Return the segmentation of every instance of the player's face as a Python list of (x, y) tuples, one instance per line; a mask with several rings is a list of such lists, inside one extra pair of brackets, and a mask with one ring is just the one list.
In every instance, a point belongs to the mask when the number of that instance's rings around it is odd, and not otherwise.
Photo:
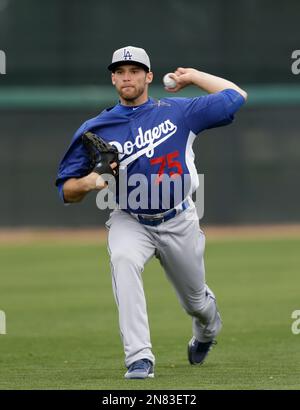
[(120, 97), (122, 103), (130, 105), (133, 104), (138, 104), (142, 103), (146, 101), (148, 97), (148, 85), (152, 80), (152, 76), (153, 76), (151, 72), (147, 73), (144, 69), (138, 66), (132, 65), (124, 65), (118, 67), (112, 75), (112, 82), (115, 86)]

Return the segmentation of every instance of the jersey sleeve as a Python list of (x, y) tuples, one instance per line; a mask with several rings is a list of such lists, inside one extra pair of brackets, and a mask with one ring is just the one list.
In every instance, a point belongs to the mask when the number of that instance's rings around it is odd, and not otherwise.
[(206, 129), (217, 127), (229, 124), (233, 121), (234, 115), (243, 104), (245, 101), (244, 97), (236, 91), (232, 89), (228, 89), (215, 93), (199, 97), (192, 98), (180, 99), (180, 104), (183, 110), (184, 117), (189, 128), (196, 134)]
[(81, 136), (85, 130), (86, 126), (85, 122), (75, 133), (69, 147), (60, 163), (56, 180), (56, 185), (58, 189), (59, 195), (62, 200), (64, 200), (63, 193), (63, 185), (66, 180), (73, 177), (82, 177), (88, 174), (90, 165), (89, 158), (88, 154), (81, 140)]

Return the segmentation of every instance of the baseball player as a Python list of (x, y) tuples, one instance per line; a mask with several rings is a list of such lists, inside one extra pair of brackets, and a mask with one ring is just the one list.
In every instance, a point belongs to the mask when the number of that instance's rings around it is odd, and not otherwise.
[[(144, 49), (128, 46), (116, 50), (108, 67), (111, 72), (111, 80), (119, 96), (119, 102), (83, 124), (75, 134), (70, 146), (61, 162), (56, 183), (61, 197), (65, 203), (80, 202), (89, 191), (99, 191), (107, 187), (107, 182), (101, 173), (105, 170), (117, 175), (115, 196), (116, 207), (111, 213), (106, 225), (108, 229), (108, 250), (110, 258), (113, 290), (119, 314), (119, 326), (125, 354), (126, 379), (143, 379), (154, 376), (155, 359), (152, 349), (142, 277), (143, 266), (153, 256), (158, 258), (184, 309), (192, 318), (192, 338), (188, 344), (188, 359), (191, 365), (203, 363), (222, 327), (221, 317), (216, 304), (216, 298), (205, 282), (204, 258), (205, 236), (199, 225), (197, 210), (191, 196), (199, 184), (192, 147), (194, 139), (203, 130), (231, 123), (237, 110), (243, 105), (247, 97), (247, 93), (230, 81), (190, 68), (178, 68), (169, 76), (177, 83), (174, 88), (165, 88), (173, 94), (191, 84), (208, 93), (195, 98), (165, 98), (158, 100), (148, 97), (148, 88), (153, 79), (149, 57)], [(82, 141), (82, 135), (87, 133), (103, 139), (118, 150), (118, 161), (111, 160), (109, 166), (91, 169), (89, 153)], [(136, 176), (143, 177), (139, 186), (139, 195), (143, 197), (143, 201), (138, 201), (133, 181)], [(172, 181), (167, 196), (161, 187), (165, 178)], [(183, 187), (180, 198), (174, 190), (179, 186)], [(123, 183), (127, 183), (125, 193), (120, 191)]]

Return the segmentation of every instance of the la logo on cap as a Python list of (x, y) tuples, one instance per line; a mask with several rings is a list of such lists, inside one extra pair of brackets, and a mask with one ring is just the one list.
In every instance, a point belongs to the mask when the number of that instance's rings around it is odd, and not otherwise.
[(132, 55), (129, 50), (128, 51), (125, 47), (124, 52), (124, 59), (127, 60), (127, 59), (130, 60), (132, 59)]

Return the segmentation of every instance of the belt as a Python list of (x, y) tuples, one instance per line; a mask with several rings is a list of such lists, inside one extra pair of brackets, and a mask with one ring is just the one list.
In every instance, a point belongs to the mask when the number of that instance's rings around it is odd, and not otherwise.
[(151, 226), (157, 226), (164, 222), (165, 222), (173, 218), (182, 212), (190, 206), (190, 203), (188, 199), (186, 199), (178, 206), (177, 207), (160, 214), (150, 215), (143, 215), (130, 213), (135, 217), (136, 217), (141, 224)]

